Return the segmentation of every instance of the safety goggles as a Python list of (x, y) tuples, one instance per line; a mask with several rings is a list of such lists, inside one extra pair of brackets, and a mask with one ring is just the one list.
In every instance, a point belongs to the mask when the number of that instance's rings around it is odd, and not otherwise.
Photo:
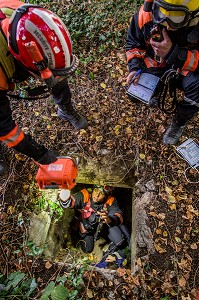
[(186, 6), (180, 5), (172, 5), (168, 4), (161, 0), (154, 0), (152, 9), (153, 21), (157, 24), (167, 25), (169, 26), (173, 29), (178, 29), (186, 25), (192, 17), (193, 15)]

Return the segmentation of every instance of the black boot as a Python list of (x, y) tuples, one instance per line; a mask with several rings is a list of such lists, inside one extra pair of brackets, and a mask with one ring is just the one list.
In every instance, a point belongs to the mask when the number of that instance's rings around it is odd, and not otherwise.
[(177, 143), (181, 136), (185, 127), (185, 122), (184, 124), (180, 123), (174, 119), (173, 119), (170, 125), (166, 131), (163, 137), (163, 144), (166, 145), (175, 145)]
[(67, 104), (69, 105), (58, 105), (58, 116), (62, 119), (69, 121), (76, 129), (83, 129), (87, 128), (88, 124), (86, 119), (82, 115), (78, 114), (76, 110), (73, 108), (71, 104)]
[(7, 163), (2, 151), (2, 146), (0, 143), (0, 176), (5, 174), (7, 171)]

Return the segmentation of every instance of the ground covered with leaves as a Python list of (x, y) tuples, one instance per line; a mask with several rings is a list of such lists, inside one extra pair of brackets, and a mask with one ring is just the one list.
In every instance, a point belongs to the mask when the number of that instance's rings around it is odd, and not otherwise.
[[(78, 263), (70, 268), (58, 263), (52, 265), (40, 258), (39, 249), (29, 242), (27, 234), (29, 222), (38, 194), (35, 178), (37, 166), (30, 160), (5, 148), (5, 155), (9, 163), (9, 173), (0, 179), (1, 204), (0, 219), (1, 274), (5, 276), (17, 271), (23, 273), (25, 277), (12, 278), (7, 283), (11, 282), (20, 287), (16, 295), (10, 295), (5, 299), (39, 299), (46, 286), (53, 282), (47, 299), (56, 299), (55, 285), (61, 281), (66, 285), (68, 294), (64, 299), (128, 299), (165, 300), (176, 299), (189, 300), (195, 299), (199, 276), (198, 257), (198, 202), (199, 194), (197, 173), (192, 169), (188, 169), (188, 164), (176, 154), (176, 146), (162, 146), (162, 134), (170, 123), (171, 117), (159, 111), (157, 107), (152, 108), (145, 105), (132, 103), (125, 94), (125, 80), (127, 73), (124, 44), (126, 31), (131, 13), (135, 9), (133, 1), (124, 1), (116, 6), (113, 1), (103, 2), (90, 1), (92, 2), (44, 1), (46, 7), (53, 9), (61, 15), (72, 33), (75, 52), (80, 59), (80, 65), (77, 71), (69, 80), (75, 107), (85, 115), (89, 124), (88, 129), (75, 131), (70, 124), (58, 119), (52, 99), (43, 99), (32, 102), (11, 100), (14, 118), (23, 129), (49, 148), (57, 150), (62, 155), (74, 153), (99, 163), (106, 154), (110, 157), (110, 164), (117, 161), (125, 166), (127, 173), (133, 174), (136, 182), (144, 183), (153, 179), (155, 187), (154, 199), (145, 207), (148, 216), (155, 250), (151, 254), (145, 249), (138, 249), (137, 253), (134, 274), (128, 269), (113, 270), (103, 274), (80, 264), (78, 269)], [(181, 143), (188, 138), (199, 138), (197, 115), (188, 125), (180, 141)], [(135, 193), (138, 198), (140, 191), (136, 190)], [(18, 284), (23, 281), (24, 287)], [(31, 287), (35, 294), (30, 293)], [(114, 17), (111, 12), (115, 11)]]

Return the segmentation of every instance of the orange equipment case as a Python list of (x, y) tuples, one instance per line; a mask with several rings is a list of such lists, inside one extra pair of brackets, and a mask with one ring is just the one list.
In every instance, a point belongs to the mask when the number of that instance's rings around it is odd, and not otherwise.
[(64, 156), (60, 156), (55, 162), (48, 165), (40, 165), (36, 176), (36, 180), (38, 184), (40, 189), (54, 189), (58, 188), (67, 189), (71, 190), (75, 185), (76, 183), (77, 171), (77, 163), (75, 159), (70, 157)]

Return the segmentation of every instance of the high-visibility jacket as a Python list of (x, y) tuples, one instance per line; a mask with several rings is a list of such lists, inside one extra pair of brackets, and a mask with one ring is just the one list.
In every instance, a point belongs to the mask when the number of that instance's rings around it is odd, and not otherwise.
[(25, 3), (17, 0), (3, 0), (5, 1), (0, 0), (0, 140), (4, 143), (9, 147), (14, 147), (20, 143), (24, 138), (24, 133), (15, 122), (12, 118), (12, 114), (11, 110), (7, 96), (7, 91), (11, 89), (11, 82), (14, 75), (16, 71), (16, 62), (13, 57), (9, 52), (7, 41), (7, 34), (9, 22), (9, 19), (16, 8), (24, 4)]
[(98, 203), (94, 203), (92, 200), (91, 194), (89, 193), (87, 189), (82, 189), (81, 191), (77, 193), (72, 195), (68, 200), (67, 202), (62, 202), (61, 200), (61, 205), (65, 208), (74, 208), (80, 211), (81, 215), (79, 224), (79, 228), (81, 233), (86, 233), (90, 230), (86, 228), (85, 227), (85, 221), (92, 226), (96, 227), (98, 219), (95, 219), (96, 212), (106, 208), (108, 216), (113, 220), (114, 225), (118, 225), (122, 223), (123, 223), (123, 219), (122, 212), (118, 205), (117, 200), (112, 196), (108, 196), (105, 200), (105, 201)]
[(181, 74), (186, 76), (190, 72), (199, 71), (199, 25), (197, 25), (197, 29), (198, 35), (193, 32), (196, 28), (196, 26), (184, 27), (175, 31), (167, 31), (167, 33), (173, 44), (173, 45), (170, 51), (161, 63), (157, 62), (154, 58), (155, 54), (150, 44), (150, 32), (154, 25), (152, 18), (151, 12), (145, 12), (143, 9), (143, 5), (139, 10), (133, 17), (129, 28), (127, 33), (126, 46), (126, 52), (127, 60), (129, 71), (152, 67), (173, 67), (177, 69)]

